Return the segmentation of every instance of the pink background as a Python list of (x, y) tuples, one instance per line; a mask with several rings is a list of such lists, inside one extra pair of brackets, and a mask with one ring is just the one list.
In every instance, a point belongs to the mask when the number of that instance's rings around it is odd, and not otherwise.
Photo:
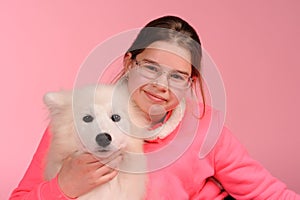
[(111, 36), (133, 28), (139, 28), (152, 19), (167, 14), (176, 14), (189, 21), (197, 30), (200, 35), (204, 47), (218, 66), (224, 80), (227, 96), (227, 113), (226, 124), (246, 147), (251, 155), (258, 160), (274, 175), (286, 183), (288, 187), (300, 193), (300, 159), (299, 154), (300, 137), (299, 132), (300, 94), (299, 89), (300, 61), (299, 56), (300, 36), (300, 3), (296, 0), (270, 0), (262, 1), (258, 0), (246, 1), (235, 0), (221, 1), (171, 1), (153, 0), (149, 2), (133, 0), (119, 2), (112, 0), (102, 3), (96, 0), (86, 1), (71, 0), (35, 1), (18, 1), (0, 1), (0, 56), (1, 123), (0, 146), (1, 157), (0, 186), (0, 199), (7, 199), (9, 194), (21, 179), (29, 163), (47, 124), (47, 112), (41, 100), (45, 92), (72, 87), (78, 69), (83, 60), (95, 46)]

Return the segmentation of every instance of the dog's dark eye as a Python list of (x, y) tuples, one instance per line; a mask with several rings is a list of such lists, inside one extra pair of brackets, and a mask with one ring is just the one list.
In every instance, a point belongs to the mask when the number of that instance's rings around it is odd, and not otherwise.
[(117, 122), (121, 120), (121, 119), (120, 115), (117, 114), (113, 114), (111, 117), (112, 121)]
[(83, 117), (83, 121), (87, 123), (92, 122), (94, 118), (90, 115), (87, 115)]

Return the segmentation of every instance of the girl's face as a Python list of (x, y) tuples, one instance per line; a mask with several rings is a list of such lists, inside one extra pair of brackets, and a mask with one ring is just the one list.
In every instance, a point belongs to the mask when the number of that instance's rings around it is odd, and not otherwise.
[(129, 92), (133, 95), (131, 97), (136, 104), (148, 117), (152, 121), (156, 121), (160, 119), (165, 115), (167, 111), (173, 110), (179, 103), (184, 96), (188, 88), (176, 88), (169, 84), (168, 74), (175, 72), (179, 72), (191, 77), (191, 56), (189, 52), (175, 44), (159, 41), (152, 44), (141, 53), (137, 55), (135, 59), (137, 62), (146, 61), (158, 66), (160, 66), (164, 73), (155, 79), (150, 79), (143, 76), (136, 70), (137, 66), (134, 61), (131, 60), (131, 55), (125, 56), (125, 64), (128, 70), (129, 68), (128, 79)]

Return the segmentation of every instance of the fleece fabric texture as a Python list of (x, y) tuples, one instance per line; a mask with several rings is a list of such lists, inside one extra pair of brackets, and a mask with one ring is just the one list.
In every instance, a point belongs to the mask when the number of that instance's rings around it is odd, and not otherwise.
[[(180, 156), (170, 163), (165, 163), (168, 157), (161, 157), (156, 160), (152, 158), (155, 163), (162, 162), (162, 167), (148, 173), (148, 178), (146, 200), (199, 200), (201, 193), (210, 191), (203, 190), (207, 178), (214, 176), (222, 185), (227, 192), (236, 199), (249, 199), (300, 200), (300, 196), (286, 188), (285, 184), (274, 177), (257, 162), (250, 157), (245, 149), (225, 126), (221, 128), (221, 133), (217, 142), (209, 153), (203, 159), (198, 156), (207, 131), (210, 125), (211, 127), (210, 118), (212, 111), (207, 109), (205, 117), (200, 119), (194, 134), (188, 132), (180, 136), (179, 141), (189, 140), (194, 135), (191, 143)], [(44, 161), (51, 139), (51, 131), (47, 128), (32, 161), (23, 178), (16, 189), (11, 194), (10, 200), (51, 200), (55, 199), (62, 200), (70, 200), (70, 198), (66, 197), (59, 188), (57, 181), (57, 177), (49, 181), (43, 180)], [(178, 135), (178, 131), (185, 131), (180, 129), (182, 121), (194, 123), (194, 120), (184, 119), (192, 116), (184, 115), (182, 119), (178, 124), (173, 131), (163, 138), (153, 139), (145, 142), (144, 149), (146, 153), (155, 152), (171, 144)], [(173, 151), (176, 152), (176, 145)], [(151, 166), (151, 159), (148, 161)]]

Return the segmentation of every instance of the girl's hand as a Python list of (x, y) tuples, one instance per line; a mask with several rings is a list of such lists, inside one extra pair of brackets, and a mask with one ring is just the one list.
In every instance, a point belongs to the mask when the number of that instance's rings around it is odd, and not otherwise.
[(113, 179), (119, 172), (113, 168), (118, 165), (122, 159), (121, 153), (119, 150), (109, 157), (104, 160), (99, 161), (99, 159), (95, 158), (92, 154), (88, 153), (75, 153), (65, 159), (62, 167), (58, 174), (58, 184), (63, 193), (67, 196), (71, 198), (76, 198), (90, 191), (96, 187), (105, 183)]

